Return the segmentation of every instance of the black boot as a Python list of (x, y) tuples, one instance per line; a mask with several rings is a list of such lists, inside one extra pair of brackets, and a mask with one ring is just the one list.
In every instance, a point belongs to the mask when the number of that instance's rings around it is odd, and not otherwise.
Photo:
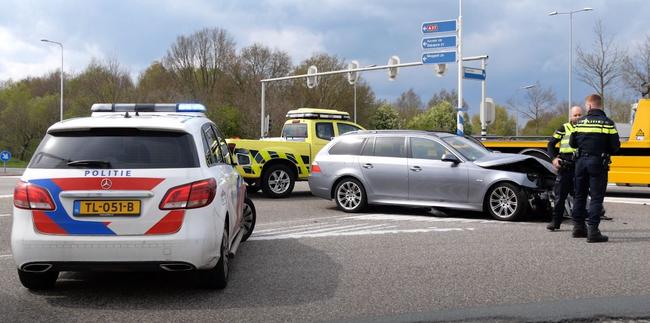
[(588, 234), (586, 225), (582, 222), (576, 222), (574, 219), (574, 224), (572, 233), (572, 237), (575, 238), (584, 238), (588, 237)]
[(588, 233), (587, 242), (591, 243), (606, 242), (608, 241), (608, 237), (604, 235), (603, 236), (599, 230), (597, 225), (590, 225), (586, 228), (588, 229)]
[(553, 217), (552, 221), (548, 224), (546, 228), (550, 231), (560, 230), (559, 229), (562, 222), (562, 218), (559, 218)]

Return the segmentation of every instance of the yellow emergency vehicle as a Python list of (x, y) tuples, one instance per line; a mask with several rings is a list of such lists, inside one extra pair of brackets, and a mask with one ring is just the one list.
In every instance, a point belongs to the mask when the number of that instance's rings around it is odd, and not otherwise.
[[(641, 99), (632, 110), (630, 123), (616, 123), (621, 141), (621, 150), (612, 157), (608, 181), (619, 185), (642, 186), (650, 186), (650, 99)], [(489, 137), (478, 137), (487, 148), (507, 153), (520, 153), (534, 156), (545, 159), (550, 160), (546, 152), (548, 137)]]
[(332, 138), (351, 131), (366, 130), (350, 120), (348, 112), (325, 109), (303, 108), (289, 111), (286, 116), (288, 120), (284, 124), (280, 137), (274, 138), (265, 138), (258, 140), (236, 139), (228, 139), (227, 142), (237, 161), (236, 168), (249, 185), (249, 191), (257, 191), (261, 188), (266, 195), (273, 198), (286, 197), (290, 195), (296, 181), (303, 181), (308, 179), (311, 162), (322, 147), (326, 145)]

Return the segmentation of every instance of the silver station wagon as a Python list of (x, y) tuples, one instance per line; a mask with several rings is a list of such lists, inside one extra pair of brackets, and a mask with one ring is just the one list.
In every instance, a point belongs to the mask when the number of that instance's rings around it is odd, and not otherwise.
[(473, 139), (442, 132), (387, 130), (383, 131), (362, 131), (349, 133), (334, 139), (320, 151), (313, 162), (309, 184), (312, 194), (327, 199), (334, 199), (338, 208), (346, 212), (360, 212), (369, 204), (384, 204), (420, 207), (431, 207), (488, 212), (495, 219), (512, 221), (530, 211), (546, 210), (550, 207), (551, 193), (555, 177), (555, 170), (550, 163), (532, 156), (491, 152)]

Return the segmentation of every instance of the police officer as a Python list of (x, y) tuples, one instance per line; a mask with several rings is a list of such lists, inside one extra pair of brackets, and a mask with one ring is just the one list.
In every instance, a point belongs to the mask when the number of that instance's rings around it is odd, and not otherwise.
[[(558, 230), (562, 222), (565, 208), (565, 202), (569, 194), (573, 195), (574, 185), (574, 155), (575, 149), (569, 146), (569, 141), (571, 134), (574, 130), (574, 126), (578, 120), (582, 115), (582, 108), (578, 106), (573, 106), (570, 111), (570, 121), (564, 124), (555, 131), (547, 146), (548, 155), (554, 157), (552, 164), (558, 171), (554, 188), (554, 203), (553, 216), (551, 221), (546, 228), (551, 231)], [(555, 146), (560, 141), (559, 151)]]
[[(575, 196), (572, 217), (574, 221), (573, 238), (580, 238), (587, 237), (587, 242), (605, 242), (609, 239), (599, 231), (600, 215), (603, 211), (603, 200), (607, 185), (607, 176), (611, 155), (617, 152), (620, 147), (619, 136), (613, 121), (607, 117), (602, 108), (602, 98), (596, 94), (587, 96), (585, 104), (588, 112), (586, 116), (578, 120), (569, 142), (570, 146), (577, 149), (576, 153), (575, 176)], [(587, 211), (586, 207), (587, 195), (591, 195), (591, 200)], [(585, 226), (585, 217), (587, 217), (587, 226)]]

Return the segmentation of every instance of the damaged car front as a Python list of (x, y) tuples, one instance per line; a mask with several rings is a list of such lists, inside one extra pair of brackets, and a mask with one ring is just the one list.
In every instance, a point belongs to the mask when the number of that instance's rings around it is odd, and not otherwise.
[(548, 213), (552, 205), (552, 192), (556, 175), (556, 170), (549, 162), (532, 156), (517, 154), (508, 154), (489, 151), (479, 143), (462, 137), (450, 135), (441, 139), (453, 148), (476, 167), (469, 168), (469, 189), (470, 203), (480, 204), (483, 210), (496, 219), (501, 220), (512, 221), (528, 213)]

